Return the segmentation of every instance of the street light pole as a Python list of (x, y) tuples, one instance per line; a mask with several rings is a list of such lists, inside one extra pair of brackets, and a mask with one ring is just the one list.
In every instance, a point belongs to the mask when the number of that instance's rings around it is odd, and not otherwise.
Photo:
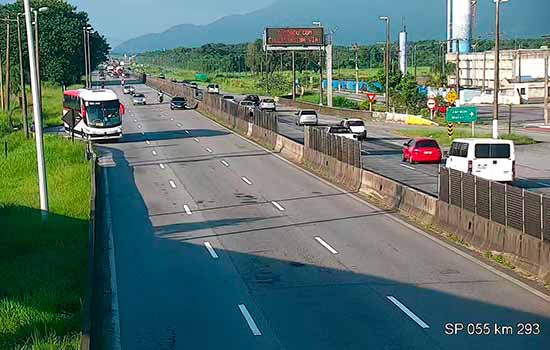
[(386, 112), (389, 112), (390, 100), (389, 91), (389, 74), (390, 52), (390, 18), (387, 16), (381, 16), (380, 19), (386, 21), (386, 45), (385, 60), (386, 82), (385, 86), (386, 94), (385, 98), (386, 102)]
[(498, 126), (499, 102), (500, 78), (500, 24), (500, 4), (510, 1), (508, 0), (494, 0), (496, 5), (495, 35), (495, 44), (494, 83), (494, 95), (493, 118), (493, 122), (492, 135), (496, 140), (499, 136)]
[[(94, 31), (90, 26), (88, 30), (87, 31), (87, 45), (88, 61), (87, 59), (88, 65), (88, 78), (89, 80), (88, 85), (91, 90), (92, 87), (92, 63), (91, 58), (92, 60), (91, 49), (91, 42), (90, 35), (94, 33)], [(269, 66), (269, 60), (268, 62), (268, 68)], [(269, 83), (269, 78), (268, 81)]]
[(6, 20), (6, 108), (8, 112), (8, 116), (11, 108), (10, 100), (11, 90), (10, 88), (11, 84), (10, 79), (11, 81), (10, 70), (10, 63), (11, 59), (10, 50), (11, 47), (10, 42), (10, 20), (8, 17)]
[(26, 91), (26, 87), (24, 73), (23, 55), (22, 46), (22, 41), (20, 21), (21, 12), (17, 16), (17, 24), (18, 46), (19, 63), (20, 81), (20, 87), (22, 95), (22, 101), (23, 121), (23, 125), (25, 137), (28, 138), (29, 136), (28, 119), (27, 96)]
[(84, 55), (85, 75), (85, 88), (88, 88), (88, 62), (87, 43), (87, 26), (83, 27), (83, 43)]
[(30, 71), (32, 93), (34, 102), (33, 105), (35, 132), (37, 155), (40, 201), (40, 207), (43, 212), (49, 212), (46, 168), (44, 153), (42, 122), (40, 104), (35, 102), (40, 101), (38, 74), (36, 63), (36, 53), (34, 49), (34, 40), (31, 21), (31, 14), (29, 0), (23, 0), (26, 26), (28, 48)]
[(355, 52), (355, 73), (356, 87), (355, 92), (356, 90), (356, 94), (359, 94), (359, 76), (358, 57), (359, 45), (356, 43), (352, 45), (352, 48)]
[(550, 56), (549, 58), (548, 52), (545, 58), (544, 73), (545, 81), (544, 86), (545, 90), (544, 95), (544, 113), (545, 125), (549, 125), (550, 123), (549, 97), (549, 76), (548, 72), (549, 68), (549, 62)]

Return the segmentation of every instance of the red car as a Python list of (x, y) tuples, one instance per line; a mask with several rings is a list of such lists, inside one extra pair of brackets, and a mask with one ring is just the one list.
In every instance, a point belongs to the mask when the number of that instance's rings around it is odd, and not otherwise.
[(404, 144), (403, 153), (403, 161), (407, 161), (411, 163), (440, 163), (442, 159), (442, 153), (440, 148), (436, 140), (428, 138), (418, 138), (416, 139), (412, 139)]

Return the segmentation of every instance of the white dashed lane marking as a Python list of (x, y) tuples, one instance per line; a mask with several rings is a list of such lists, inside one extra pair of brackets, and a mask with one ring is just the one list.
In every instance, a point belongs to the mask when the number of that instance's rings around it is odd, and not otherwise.
[(315, 240), (328, 250), (333, 254), (338, 254), (338, 252), (326, 242), (321, 238), (319, 237), (315, 237)]

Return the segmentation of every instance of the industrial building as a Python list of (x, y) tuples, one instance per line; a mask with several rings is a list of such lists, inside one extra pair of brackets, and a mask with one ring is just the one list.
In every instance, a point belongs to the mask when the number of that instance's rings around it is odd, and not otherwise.
[[(471, 40), (477, 0), (447, 0), (447, 36), (448, 48), (446, 58), (447, 62), (458, 63), (461, 93), (461, 103), (492, 103), (494, 98), (493, 92), (495, 84), (495, 51), (479, 52), (472, 52)], [(545, 68), (545, 59), (550, 56), (550, 51), (547, 46), (539, 49), (517, 50), (501, 50), (499, 55), (500, 75), (499, 103), (508, 104), (543, 103), (547, 87), (545, 83), (545, 77), (550, 74), (550, 68)], [(449, 76), (448, 84), (456, 86), (456, 73)]]
[[(550, 50), (544, 48), (540, 49), (520, 50), (500, 50), (500, 87), (501, 103), (508, 104), (542, 103), (545, 95), (545, 57), (550, 56)], [(465, 102), (476, 103), (492, 103), (493, 99), (492, 91), (494, 86), (494, 65), (495, 51), (488, 51), (463, 54), (459, 54), (459, 63), (460, 85), (462, 89), (473, 89), (478, 91), (465, 91)], [(447, 55), (447, 62), (456, 62), (457, 58), (456, 53), (451, 53)], [(449, 77), (449, 85), (455, 85), (455, 74)], [(546, 73), (550, 75), (550, 68)], [(470, 98), (475, 98), (472, 102)]]

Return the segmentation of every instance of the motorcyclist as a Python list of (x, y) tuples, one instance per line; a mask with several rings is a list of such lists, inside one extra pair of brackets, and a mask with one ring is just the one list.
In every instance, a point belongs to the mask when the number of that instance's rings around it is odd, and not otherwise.
[(163, 103), (164, 94), (161, 89), (158, 93), (159, 103)]

